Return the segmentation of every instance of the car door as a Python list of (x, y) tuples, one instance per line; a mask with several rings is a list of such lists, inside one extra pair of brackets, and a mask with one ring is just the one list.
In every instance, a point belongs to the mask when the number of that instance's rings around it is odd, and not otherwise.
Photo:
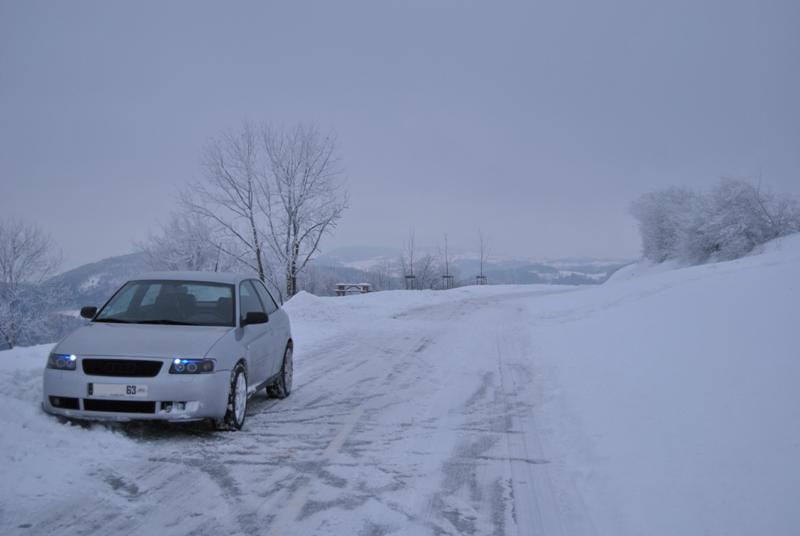
[[(251, 324), (241, 328), (243, 333), (242, 343), (246, 351), (249, 370), (248, 382), (252, 387), (263, 382), (270, 376), (270, 356), (272, 343), (269, 336), (269, 322), (261, 324)], [(240, 327), (248, 312), (267, 312), (260, 298), (252, 280), (241, 281), (239, 295), (240, 317)]]
[(255, 286), (266, 308), (269, 318), (269, 332), (268, 336), (270, 341), (269, 374), (271, 376), (277, 374), (281, 369), (285, 347), (288, 339), (289, 328), (288, 323), (288, 317), (285, 312), (281, 310), (264, 285), (262, 281), (255, 281)]

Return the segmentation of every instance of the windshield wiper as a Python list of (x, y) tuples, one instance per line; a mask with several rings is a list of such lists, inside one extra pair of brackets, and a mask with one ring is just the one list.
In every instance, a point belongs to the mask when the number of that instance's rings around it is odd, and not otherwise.
[(134, 321), (121, 319), (112, 317), (107, 317), (109, 318), (98, 318), (94, 319), (94, 322), (98, 322), (119, 323), (134, 323)]
[(185, 322), (167, 319), (160, 319), (158, 320), (143, 320), (135, 322), (141, 324), (146, 324), (167, 325), (198, 325), (194, 323)]

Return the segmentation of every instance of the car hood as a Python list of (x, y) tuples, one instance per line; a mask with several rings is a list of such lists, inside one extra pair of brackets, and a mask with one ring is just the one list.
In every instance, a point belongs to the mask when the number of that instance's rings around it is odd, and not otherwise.
[(152, 357), (164, 358), (183, 357), (202, 358), (220, 338), (234, 328), (228, 327), (203, 326), (147, 325), (113, 324), (108, 323), (92, 323), (78, 329), (67, 337), (55, 347), (54, 352), (87, 356)]

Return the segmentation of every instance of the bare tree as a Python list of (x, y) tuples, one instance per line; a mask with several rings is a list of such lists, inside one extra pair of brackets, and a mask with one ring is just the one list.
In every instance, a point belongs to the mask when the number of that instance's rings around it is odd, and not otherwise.
[(442, 258), (443, 263), (444, 267), (444, 275), (449, 276), (450, 274), (450, 260), (448, 246), (448, 237), (446, 233), (444, 235), (444, 246)]
[(448, 237), (446, 233), (444, 235), (444, 247), (442, 257), (442, 262), (444, 270), (443, 279), (443, 285), (445, 289), (453, 288), (454, 284), (454, 277), (450, 270), (450, 260), (448, 244)]
[(477, 279), (479, 284), (486, 284), (486, 277), (484, 273), (484, 268), (486, 263), (488, 259), (488, 244), (486, 238), (480, 229), (478, 233), (479, 241), (479, 261), (480, 271), (479, 275)]
[(219, 247), (223, 253), (240, 259), (243, 264), (254, 271), (262, 281), (267, 281), (268, 269), (264, 256), (265, 231), (267, 224), (262, 215), (258, 198), (263, 189), (259, 184), (262, 178), (259, 172), (259, 137), (252, 125), (245, 123), (239, 133), (228, 133), (210, 140), (204, 150), (202, 161), (204, 172), (204, 180), (194, 183), (182, 195), (183, 204), (193, 213), (217, 225), (230, 242), (239, 246), (234, 250), (229, 250), (222, 242)]
[(56, 297), (53, 289), (40, 288), (45, 279), (54, 273), (61, 260), (61, 256), (55, 252), (52, 240), (37, 227), (19, 220), (10, 219), (0, 221), (0, 340), (11, 347), (24, 342), (34, 334), (36, 330), (43, 327), (55, 304)]
[(416, 244), (415, 246), (415, 231), (413, 228), (409, 230), (409, 234), (403, 251), (400, 258), (400, 265), (404, 276), (406, 289), (413, 289), (417, 288), (415, 271)]
[(396, 261), (386, 260), (369, 269), (366, 273), (366, 278), (374, 290), (389, 290), (402, 288), (402, 284), (397, 274), (403, 270), (398, 265)]
[(440, 267), (433, 254), (423, 254), (418, 259), (416, 263), (415, 272), (416, 288), (421, 289), (433, 289), (438, 288), (441, 283)]
[[(266, 124), (257, 127), (246, 122), (238, 133), (229, 133), (213, 139), (206, 146), (203, 157), (204, 180), (193, 184), (183, 195), (183, 203), (194, 213), (213, 223), (223, 236), (217, 245), (222, 253), (243, 263), (274, 289), (283, 301), (284, 292), (289, 298), (298, 291), (297, 278), (318, 251), (322, 238), (336, 227), (347, 205), (347, 197), (338, 163), (335, 138), (330, 135), (322, 135), (315, 125), (302, 125), (288, 129), (276, 128)], [(285, 275), (285, 284), (280, 284), (277, 273)]]
[(267, 227), (266, 242), (285, 272), (287, 296), (292, 297), (297, 291), (297, 276), (318, 251), (322, 238), (334, 230), (348, 204), (334, 136), (321, 134), (315, 125), (301, 125), (286, 129), (265, 125), (260, 131), (260, 139), (265, 155), (264, 173), (259, 184), (263, 195), (258, 198), (259, 206), (266, 217)]

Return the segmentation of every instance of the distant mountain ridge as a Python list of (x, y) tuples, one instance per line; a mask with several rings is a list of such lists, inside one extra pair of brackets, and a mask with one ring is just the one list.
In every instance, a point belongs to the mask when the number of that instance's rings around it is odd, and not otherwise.
[[(519, 284), (600, 284), (620, 268), (635, 261), (627, 259), (609, 259), (575, 258), (547, 260), (532, 260), (527, 258), (499, 257), (492, 256), (484, 266), (484, 272), (490, 283)], [(367, 271), (390, 264), (397, 264), (402, 252), (397, 248), (374, 247), (343, 247), (334, 249), (319, 256), (313, 262), (315, 267), (347, 268)], [(463, 252), (457, 252), (452, 255), (451, 268), (461, 282), (467, 283), (474, 282), (474, 278), (480, 271), (480, 264), (477, 255)], [(433, 254), (437, 258), (437, 255), (420, 247), (419, 255)]]
[[(631, 263), (623, 260), (612, 260), (574, 259), (535, 262), (525, 259), (503, 258), (489, 261), (483, 269), (491, 284), (600, 284), (618, 269)], [(143, 253), (133, 253), (104, 259), (74, 268), (49, 279), (45, 284), (60, 287), (64, 298), (63, 309), (74, 309), (86, 305), (102, 305), (124, 282), (137, 275), (150, 270)], [(327, 280), (370, 281), (370, 270), (383, 266), (396, 264), (401, 252), (394, 248), (372, 247), (346, 247), (332, 250), (314, 259), (309, 268), (314, 271), (318, 279), (327, 282), (310, 290), (323, 294), (333, 293), (333, 289)], [(479, 261), (466, 255), (461, 255), (451, 262), (451, 269), (461, 284), (471, 284), (479, 270)]]

